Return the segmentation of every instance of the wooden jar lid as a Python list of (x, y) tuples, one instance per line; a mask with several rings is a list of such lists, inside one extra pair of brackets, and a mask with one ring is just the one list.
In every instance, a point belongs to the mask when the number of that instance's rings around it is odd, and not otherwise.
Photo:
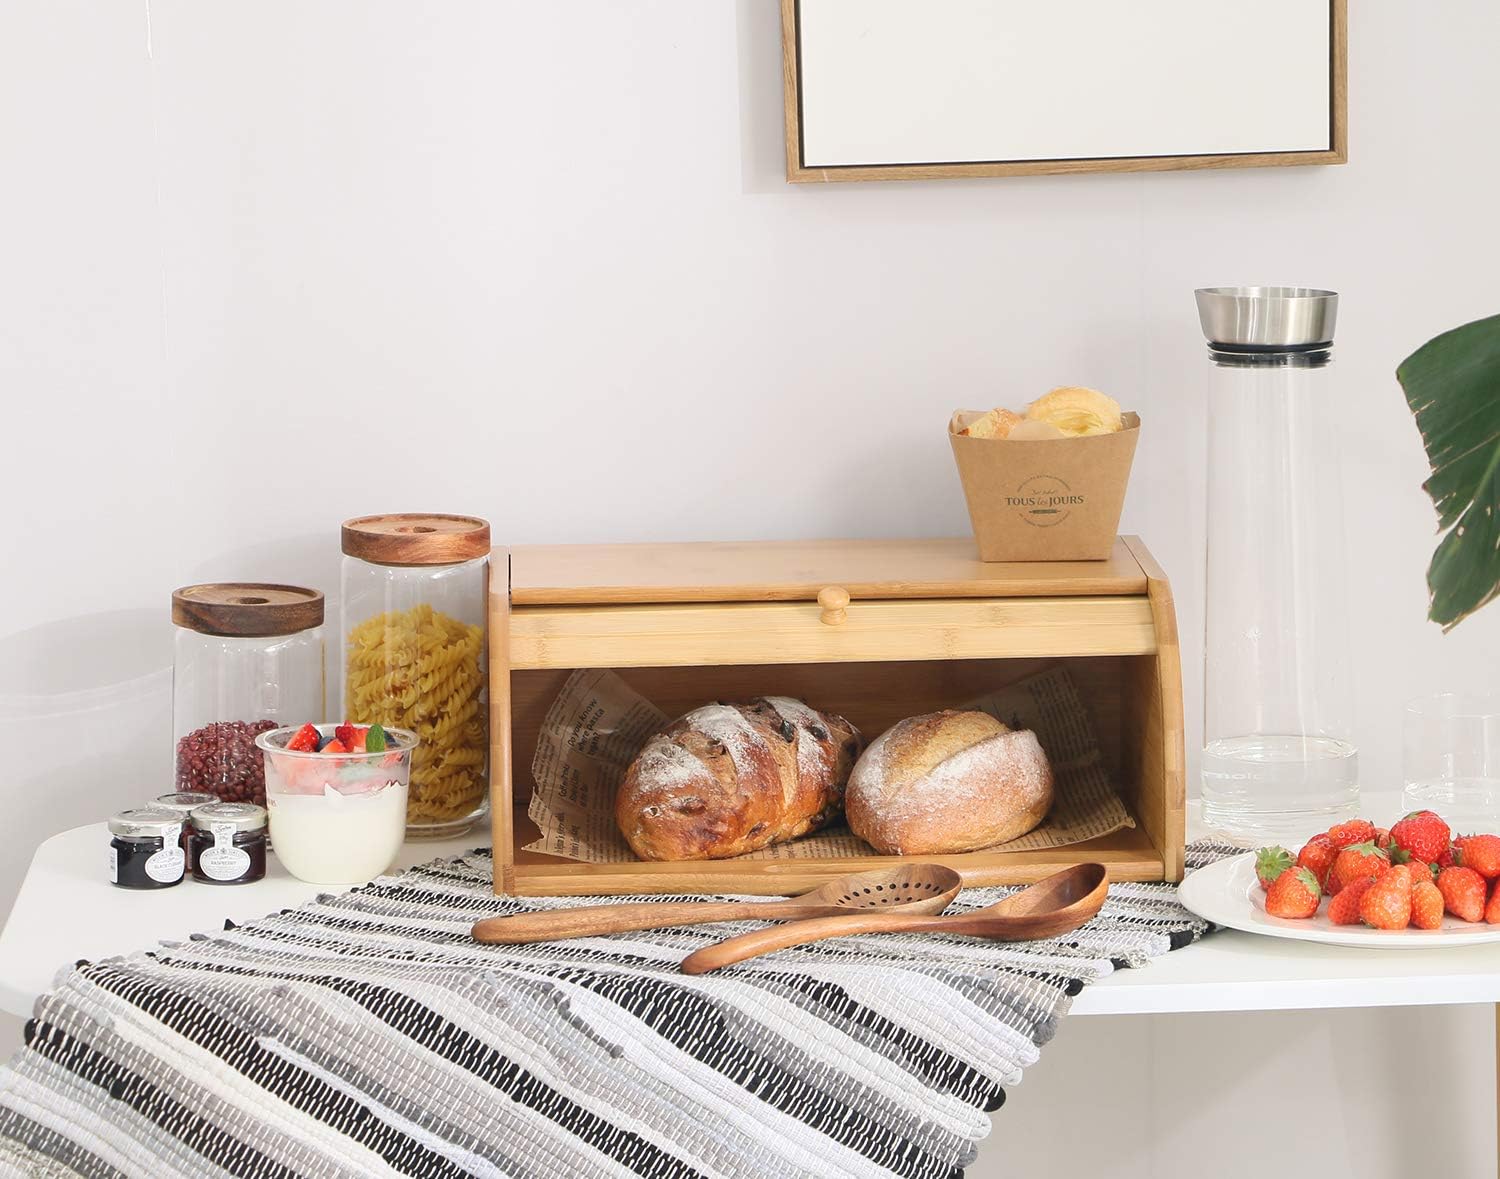
[(209, 583), (180, 588), (172, 593), (172, 620), (176, 625), (209, 635), (236, 637), (265, 637), (291, 634), (322, 625), (324, 618), (324, 595), (318, 590), (295, 586), (259, 583)]
[(341, 526), (342, 553), (376, 564), (406, 566), (447, 565), (489, 556), (491, 546), (489, 522), (481, 518), (449, 514), (398, 513), (352, 518)]

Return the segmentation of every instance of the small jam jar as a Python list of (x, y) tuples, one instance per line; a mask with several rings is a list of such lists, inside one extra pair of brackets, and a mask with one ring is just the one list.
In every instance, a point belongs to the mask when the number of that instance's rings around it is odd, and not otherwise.
[(107, 825), (112, 838), (109, 849), (110, 882), (117, 887), (139, 890), (153, 890), (176, 886), (184, 878), (184, 851), (181, 841), (182, 816), (169, 808), (152, 806), (123, 811), (110, 818)]
[(194, 880), (210, 884), (242, 884), (261, 880), (267, 871), (267, 810), (256, 804), (216, 802), (194, 808), (191, 814), (192, 831), (189, 846), (190, 867)]
[(179, 815), (182, 826), (182, 835), (181, 839), (183, 850), (187, 854), (191, 831), (190, 816), (193, 809), (220, 801), (216, 795), (199, 791), (181, 791), (158, 796), (150, 806), (172, 810)]

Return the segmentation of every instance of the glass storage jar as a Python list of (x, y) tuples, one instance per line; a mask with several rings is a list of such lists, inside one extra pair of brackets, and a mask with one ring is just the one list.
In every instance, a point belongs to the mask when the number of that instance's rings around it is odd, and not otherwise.
[(480, 518), (439, 514), (391, 514), (351, 519), (342, 526), (341, 630), (342, 720), (356, 724), (374, 723), (412, 731), (420, 741), (411, 757), (406, 834), (421, 837), (453, 836), (467, 830), (488, 808), (487, 625), (490, 525)]
[(257, 734), (285, 725), (322, 722), (325, 711), (323, 594), (301, 587), (252, 583), (216, 583), (183, 587), (172, 594), (172, 618), (177, 627), (174, 654), (173, 701), (176, 790), (208, 792), (220, 800), (264, 804), (265, 793), (262, 755), (253, 742)]

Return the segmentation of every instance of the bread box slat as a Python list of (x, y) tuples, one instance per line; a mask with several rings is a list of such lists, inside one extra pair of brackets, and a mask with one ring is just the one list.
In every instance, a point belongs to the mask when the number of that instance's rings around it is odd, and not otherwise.
[[(1109, 561), (1023, 565), (978, 563), (970, 540), (523, 547), (495, 553), (492, 585), (491, 652), (492, 790), (496, 891), (533, 896), (698, 891), (782, 894), (898, 858), (875, 856), (847, 859), (588, 864), (519, 850), (538, 835), (525, 810), (531, 794), (530, 767), (540, 721), (572, 669), (617, 667), (636, 690), (673, 716), (709, 700), (792, 694), (849, 717), (869, 738), (906, 716), (958, 705), (1059, 661), (1066, 662), (1092, 714), (1106, 758), (1137, 825), (1089, 843), (1038, 852), (987, 852), (941, 857), (975, 883), (1030, 881), (1079, 860), (1100, 860), (1121, 880), (1180, 879), (1183, 831), (1181, 682), (1172, 601), (1167, 581), (1138, 538), (1120, 538)], [(852, 600), (842, 621), (829, 625), (814, 598), (829, 586), (848, 590)]]

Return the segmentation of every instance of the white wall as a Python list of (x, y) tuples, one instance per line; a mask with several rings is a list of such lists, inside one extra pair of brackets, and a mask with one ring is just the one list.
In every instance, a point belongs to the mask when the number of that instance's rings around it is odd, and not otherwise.
[[(477, 511), (513, 542), (962, 533), (967, 521), (941, 427), (954, 406), (1021, 402), (1058, 382), (1109, 389), (1146, 421), (1125, 526), (1144, 535), (1175, 581), (1185, 651), (1191, 732), (1197, 720), (1203, 356), (1191, 291), (1203, 283), (1300, 282), (1343, 292), (1339, 337), (1364, 775), (1373, 788), (1399, 784), (1399, 704), (1419, 691), (1482, 685), (1500, 650), (1500, 606), (1445, 637), (1424, 620), (1423, 572), (1434, 538), (1421, 446), (1391, 371), (1408, 352), (1440, 329), (1497, 311), (1493, 217), (1500, 10), (1486, 0), (1447, 0), (1440, 14), (1399, 0), (1361, 0), (1351, 15), (1351, 164), (1333, 168), (790, 188), (781, 179), (778, 22), (774, 0), (546, 4), (334, 2), (100, 4), (55, 0), (0, 9), (0, 384), (8, 446), (0, 477), (8, 510), (0, 631), (0, 739), (37, 733), (0, 785), (15, 815), (0, 871), (0, 906), (38, 838), (165, 787), (164, 611), (173, 585), (213, 577), (273, 577), (335, 588), (337, 521), (356, 512), (411, 509)], [(1155, 1022), (1070, 1023), (1000, 1119), (989, 1157), (1015, 1174), (1069, 1174), (1038, 1161), (1066, 1124), (1045, 1093), (1067, 1043), (1079, 1069), (1149, 1050), (1160, 1075), (1191, 1072), (1194, 1047), (1278, 1041), (1272, 1028), (1338, 1027), (1313, 1045), (1372, 1044), (1417, 1015), (1347, 1013), (1332, 1017), (1198, 1018), (1191, 1037)], [(1252, 1141), (1260, 1082), (1229, 1070), (1195, 1142)], [(1195, 1089), (1141, 1087), (1112, 1099), (1124, 1122), (1166, 1126)], [(1460, 1070), (1488, 1075), (1489, 1023), (1483, 1012), (1422, 1014), (1475, 1051)], [(1320, 1149), (1337, 1172), (1345, 1143), (1394, 1130), (1353, 1107)], [(1433, 1076), (1484, 1127), (1494, 1116), (1488, 1090)], [(1484, 1135), (1440, 1147), (1456, 1174), (1494, 1158)], [(1336, 1069), (1321, 1092), (1354, 1094), (1356, 1079)], [(1194, 1174), (1168, 1157), (1152, 1174)]]

